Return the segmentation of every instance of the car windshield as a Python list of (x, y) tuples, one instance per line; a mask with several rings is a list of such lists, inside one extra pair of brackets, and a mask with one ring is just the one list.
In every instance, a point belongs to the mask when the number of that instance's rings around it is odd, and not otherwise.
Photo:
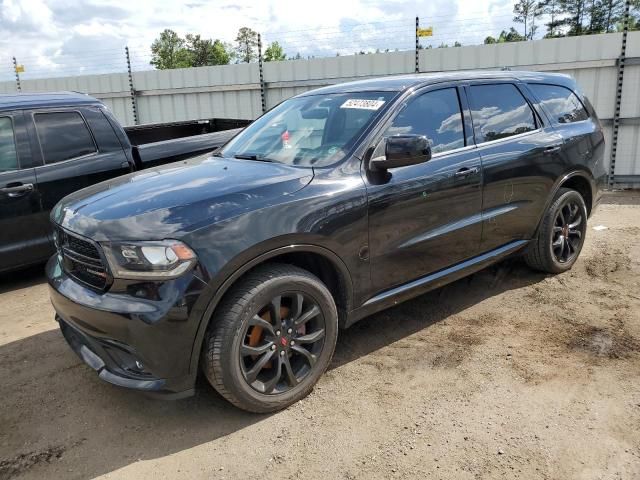
[(365, 129), (380, 112), (386, 107), (393, 96), (394, 92), (363, 92), (357, 93), (322, 94), (293, 98), (285, 101), (255, 121), (229, 143), (218, 155), (253, 160), (272, 161), (290, 165), (322, 167), (338, 162), (345, 157)]

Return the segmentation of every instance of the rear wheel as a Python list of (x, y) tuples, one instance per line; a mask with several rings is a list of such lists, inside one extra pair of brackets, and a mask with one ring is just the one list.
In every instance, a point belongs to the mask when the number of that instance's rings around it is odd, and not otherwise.
[(586, 236), (587, 216), (587, 209), (583, 198), (577, 191), (561, 188), (557, 193), (552, 203), (545, 214), (536, 236), (531, 242), (525, 254), (525, 261), (531, 268), (550, 273), (559, 273), (569, 270), (577, 259), (580, 253)]
[(240, 408), (255, 412), (270, 412), (284, 408), (307, 395), (328, 366), (333, 354), (337, 337), (337, 310), (331, 294), (323, 283), (311, 273), (292, 265), (270, 264), (256, 269), (234, 286), (216, 311), (203, 346), (203, 367), (208, 380), (225, 398)]

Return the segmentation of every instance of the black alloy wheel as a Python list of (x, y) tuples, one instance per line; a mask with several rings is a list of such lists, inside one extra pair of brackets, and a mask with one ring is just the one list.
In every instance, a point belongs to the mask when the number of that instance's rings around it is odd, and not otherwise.
[(586, 218), (583, 218), (583, 210), (576, 200), (568, 200), (558, 209), (553, 228), (552, 243), (552, 250), (556, 260), (560, 263), (564, 263), (571, 262), (580, 251), (582, 244), (584, 231), (586, 224)]
[(263, 413), (281, 410), (309, 394), (330, 363), (336, 344), (338, 332), (338, 313), (334, 299), (326, 285), (315, 275), (297, 266), (273, 263), (261, 266), (246, 274), (227, 293), (215, 311), (206, 333), (202, 351), (202, 367), (209, 382), (224, 397), (238, 407), (253, 412)]
[(317, 303), (312, 297), (301, 292), (287, 292), (272, 298), (270, 302), (257, 311), (247, 323), (242, 344), (239, 350), (241, 368), (245, 380), (255, 390), (264, 394), (279, 394), (297, 386), (312, 370), (324, 345), (325, 329), (325, 320)]
[(535, 236), (531, 240), (524, 254), (525, 261), (532, 268), (544, 272), (556, 274), (564, 272), (570, 269), (576, 261), (584, 244), (587, 231), (587, 222), (588, 212), (583, 196), (575, 190), (561, 187), (556, 193), (551, 204), (544, 213)]

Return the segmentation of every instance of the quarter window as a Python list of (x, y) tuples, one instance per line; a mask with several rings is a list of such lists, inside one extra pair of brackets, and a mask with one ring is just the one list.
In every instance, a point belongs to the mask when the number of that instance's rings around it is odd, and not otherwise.
[(11, 118), (7, 117), (0, 117), (0, 172), (3, 172), (18, 169), (18, 161), (13, 127)]
[(515, 85), (511, 84), (497, 84), (493, 85), (476, 85), (471, 87), (471, 97), (470, 101), (472, 117), (474, 125), (476, 141), (480, 143), (505, 138), (535, 130), (536, 126), (534, 114), (529, 105)]
[(38, 136), (46, 165), (86, 155), (95, 152), (96, 148), (88, 128), (81, 115), (77, 112), (54, 112), (50, 113), (39, 113), (34, 116)]
[(540, 101), (545, 111), (549, 113), (554, 124), (561, 124), (577, 122), (588, 119), (589, 117), (588, 113), (576, 95), (570, 90), (562, 86), (542, 84), (528, 84), (535, 95)]
[(392, 124), (386, 131), (385, 136), (389, 136), (405, 134), (415, 134), (427, 136), (431, 144), (433, 154), (439, 153), (463, 147), (465, 143), (462, 117), (458, 95), (455, 88), (447, 88), (440, 90), (427, 92), (412, 100), (395, 118)]

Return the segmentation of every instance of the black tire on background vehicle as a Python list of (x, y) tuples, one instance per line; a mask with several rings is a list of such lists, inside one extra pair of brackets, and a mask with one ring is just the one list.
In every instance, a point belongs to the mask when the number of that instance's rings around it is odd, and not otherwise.
[(283, 264), (266, 264), (249, 273), (227, 293), (215, 312), (202, 349), (202, 363), (205, 374), (212, 386), (224, 397), (239, 408), (256, 413), (273, 412), (284, 408), (308, 395), (331, 361), (337, 340), (338, 320), (336, 305), (327, 287), (313, 274), (295, 266)]
[(556, 194), (553, 201), (545, 213), (540, 225), (536, 236), (532, 240), (524, 256), (526, 262), (531, 268), (550, 273), (561, 273), (570, 269), (577, 259), (583, 246), (586, 234), (587, 218), (587, 209), (583, 198), (577, 191), (565, 188), (561, 188)]

